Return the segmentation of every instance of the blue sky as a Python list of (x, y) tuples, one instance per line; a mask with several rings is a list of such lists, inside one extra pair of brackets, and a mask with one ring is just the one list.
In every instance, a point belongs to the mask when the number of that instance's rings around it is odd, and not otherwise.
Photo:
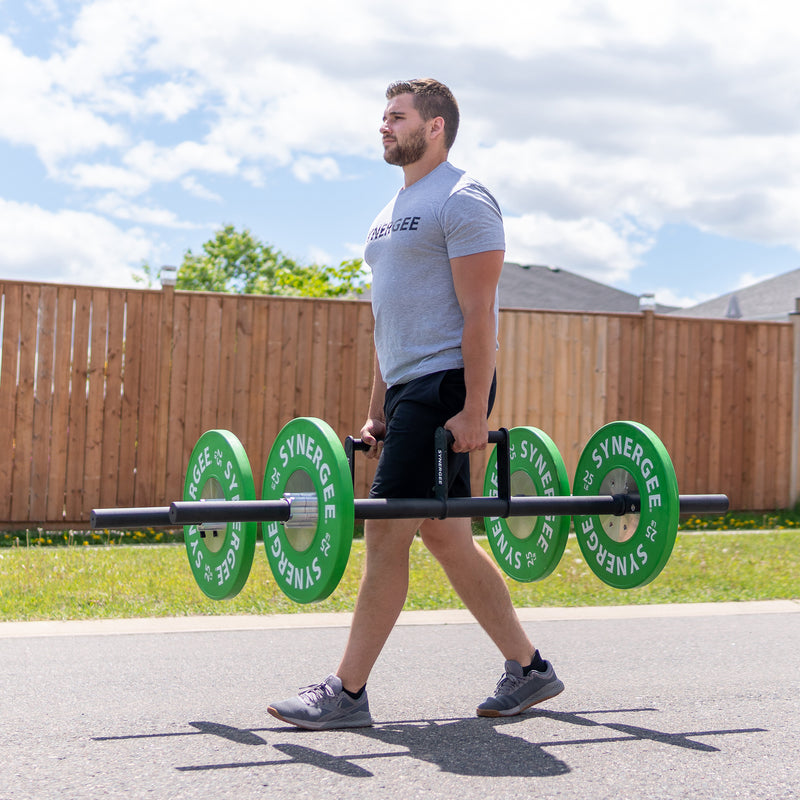
[(433, 75), (451, 86), (461, 105), (462, 126), (450, 160), (487, 184), (505, 211), (508, 261), (557, 266), (634, 293), (655, 292), (659, 302), (687, 306), (800, 266), (800, 104), (797, 99), (800, 34), (788, 23), (780, 0), (659, 0), (505, 1), (444, 0), (381, 6), (367, 0), (341, 0), (336, 4), (295, 0), (289, 4), (200, 0), (0, 0), (0, 278), (127, 286), (141, 263), (178, 265), (189, 247), (196, 252), (222, 223), (244, 227), (298, 260), (333, 263), (360, 255), (369, 222), (399, 186), (401, 171), (382, 163), (379, 130), (385, 86), (393, 79)]

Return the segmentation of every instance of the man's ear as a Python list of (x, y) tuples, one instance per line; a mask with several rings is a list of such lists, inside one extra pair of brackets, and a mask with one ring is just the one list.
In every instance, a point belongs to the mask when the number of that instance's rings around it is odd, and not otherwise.
[(430, 134), (432, 138), (438, 138), (444, 136), (445, 122), (442, 117), (435, 117), (429, 122), (431, 123)]

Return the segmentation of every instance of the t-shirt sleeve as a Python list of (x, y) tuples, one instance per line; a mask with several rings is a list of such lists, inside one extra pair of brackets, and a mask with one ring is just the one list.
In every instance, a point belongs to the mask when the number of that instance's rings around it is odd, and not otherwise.
[(505, 250), (505, 240), (501, 211), (494, 197), (482, 186), (472, 184), (461, 188), (452, 194), (443, 206), (442, 215), (442, 223), (449, 258), (455, 258), (488, 251)]

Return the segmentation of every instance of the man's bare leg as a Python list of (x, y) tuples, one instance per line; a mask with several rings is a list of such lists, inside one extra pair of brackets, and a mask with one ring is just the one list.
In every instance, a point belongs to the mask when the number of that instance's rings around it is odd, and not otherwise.
[(365, 524), (365, 540), (366, 552), (365, 565), (346, 649), (336, 673), (347, 691), (356, 692), (364, 685), (404, 605), (408, 589), (409, 575), (409, 552), (411, 544), (420, 525), (419, 520), (367, 520)]
[(486, 551), (477, 544), (472, 535), (471, 520), (463, 518), (450, 518), (443, 520), (427, 520), (423, 522), (420, 531), (425, 544), (443, 568), (458, 595), (507, 660), (514, 660), (525, 666), (531, 663), (535, 649), (521, 624), (514, 608), (504, 579), (498, 567)]

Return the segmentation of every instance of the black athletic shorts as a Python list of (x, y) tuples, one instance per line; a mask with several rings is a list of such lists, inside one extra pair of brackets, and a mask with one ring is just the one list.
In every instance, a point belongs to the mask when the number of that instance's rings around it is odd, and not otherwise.
[[(369, 495), (376, 498), (432, 498), (435, 479), (434, 458), (434, 431), (463, 409), (466, 395), (463, 369), (454, 369), (427, 375), (403, 384), (392, 386), (387, 390), (384, 406), (386, 422), (386, 434), (375, 477)], [(450, 451), (448, 465), (449, 497), (467, 497), (471, 496), (469, 454)], [(492, 381), (487, 418), (494, 403), (497, 378)]]

